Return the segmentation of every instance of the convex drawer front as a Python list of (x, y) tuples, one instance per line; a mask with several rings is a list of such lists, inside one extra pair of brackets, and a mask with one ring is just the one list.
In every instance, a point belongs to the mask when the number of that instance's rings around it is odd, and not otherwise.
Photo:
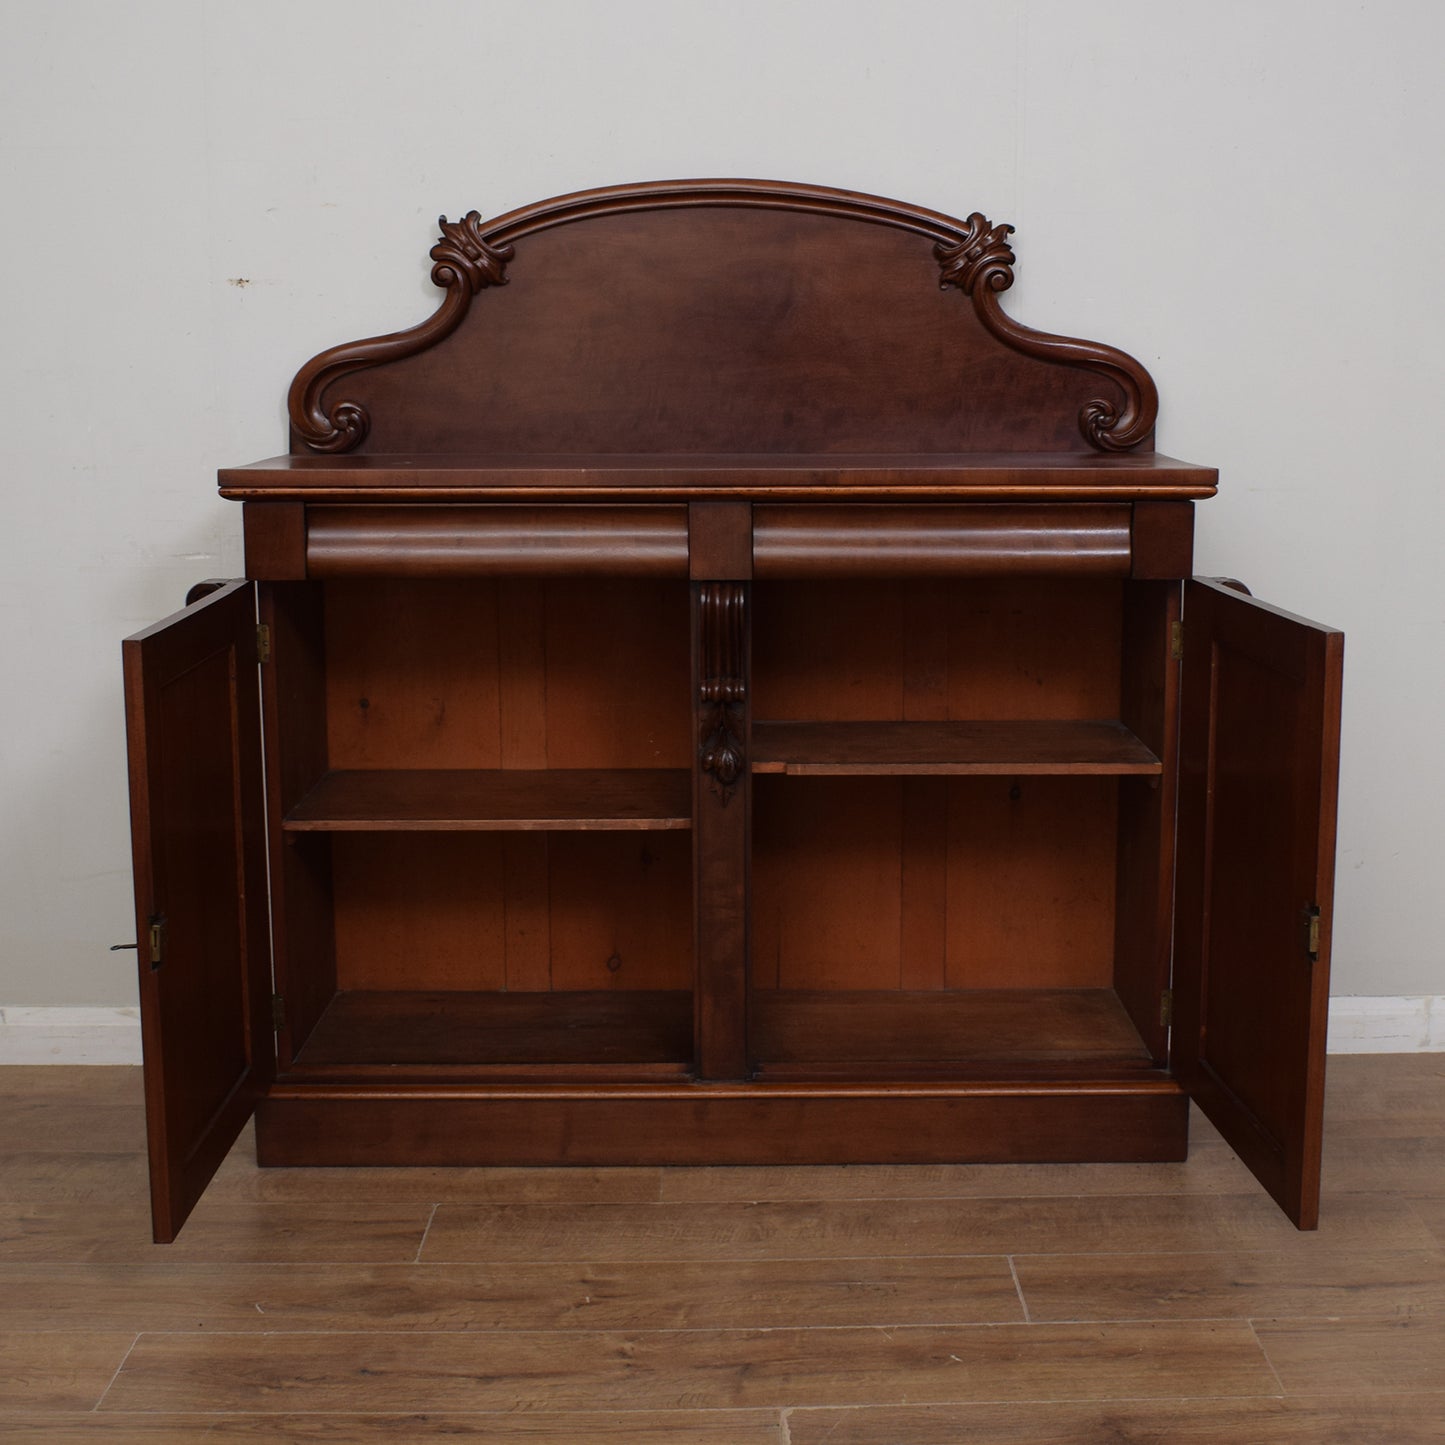
[(308, 507), (305, 542), (307, 575), (317, 578), (383, 576), (439, 577), (481, 575), (518, 576), (686, 576), (688, 560), (687, 512), (684, 507), (335, 506)]
[(1131, 572), (1131, 509), (1128, 505), (1090, 504), (1071, 506), (980, 504), (969, 506), (778, 506), (759, 504), (754, 507), (754, 577), (1029, 575), (1129, 576)]
[(1145, 367), (1113, 346), (1019, 327), (1003, 308), (1014, 262), (1010, 226), (821, 187), (725, 179), (622, 186), (445, 222), (429, 256), (439, 308), (414, 328), (330, 347), (300, 369), (289, 388), (290, 453), (220, 473), (222, 495), (242, 501), (247, 575), (126, 643), (137, 918), (156, 1238), (172, 1238), (249, 1117), (265, 1164), (614, 1165), (1179, 1159), (1195, 1098), (1297, 1224), (1316, 1220), (1340, 680), (1340, 636), (1191, 576), (1193, 503), (1214, 494), (1217, 472), (1155, 453), (1156, 388)]

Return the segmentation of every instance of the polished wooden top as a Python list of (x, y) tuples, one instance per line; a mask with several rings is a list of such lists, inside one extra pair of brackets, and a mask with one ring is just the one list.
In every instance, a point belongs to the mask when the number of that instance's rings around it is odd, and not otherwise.
[(1210, 497), (1216, 491), (1218, 471), (1151, 452), (1075, 453), (986, 452), (980, 453), (841, 454), (812, 453), (730, 454), (679, 453), (284, 455), (218, 472), (222, 495), (237, 499), (372, 500), (539, 500), (544, 493), (550, 499), (653, 501), (725, 496), (757, 499), (918, 500), (960, 499), (1121, 500), (1161, 496), (1181, 500)]

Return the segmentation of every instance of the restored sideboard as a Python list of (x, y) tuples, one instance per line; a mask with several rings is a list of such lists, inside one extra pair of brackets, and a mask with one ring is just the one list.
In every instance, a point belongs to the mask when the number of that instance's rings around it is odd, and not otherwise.
[(294, 378), (288, 455), (220, 472), (221, 494), (243, 503), (247, 578), (198, 587), (192, 604), (125, 643), (137, 910), (155, 1237), (172, 1239), (252, 1112), (262, 1164), (687, 1164), (1180, 1159), (1192, 1096), (1301, 1228), (1317, 1221), (1342, 636), (1191, 573), (1193, 504), (1214, 494), (1217, 472), (1155, 453), (1156, 388), (1141, 364), (1109, 346), (1027, 330), (1001, 309), (1014, 261), (1006, 227), (815, 186), (724, 180), (616, 187), (442, 225), (431, 274), (445, 298), (419, 327), (323, 351)]

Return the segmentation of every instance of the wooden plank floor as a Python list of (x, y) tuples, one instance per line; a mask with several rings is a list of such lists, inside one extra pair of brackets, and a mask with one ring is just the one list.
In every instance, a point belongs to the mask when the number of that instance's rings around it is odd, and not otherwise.
[(1295, 1233), (1209, 1126), (1197, 1118), (1191, 1159), (1176, 1165), (559, 1170), (257, 1170), (244, 1137), (175, 1246), (150, 1245), (138, 1069), (0, 1068), (0, 1440), (113, 1442), (454, 1440), (704, 1445), (951, 1445), (966, 1442), (1438, 1442), (1445, 1438), (1445, 1055), (1339, 1057), (1330, 1062), (1323, 1224), (1317, 1235)]

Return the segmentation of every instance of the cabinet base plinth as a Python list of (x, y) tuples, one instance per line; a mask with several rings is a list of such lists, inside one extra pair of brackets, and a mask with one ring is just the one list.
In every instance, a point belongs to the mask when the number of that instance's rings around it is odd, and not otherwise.
[(1128, 1084), (1068, 1083), (831, 1086), (765, 1084), (514, 1088), (323, 1086), (274, 1088), (257, 1113), (258, 1163), (275, 1166), (621, 1166), (887, 1163), (1134, 1162), (1180, 1160), (1187, 1155), (1188, 1098), (1171, 1078), (1153, 1078)]

